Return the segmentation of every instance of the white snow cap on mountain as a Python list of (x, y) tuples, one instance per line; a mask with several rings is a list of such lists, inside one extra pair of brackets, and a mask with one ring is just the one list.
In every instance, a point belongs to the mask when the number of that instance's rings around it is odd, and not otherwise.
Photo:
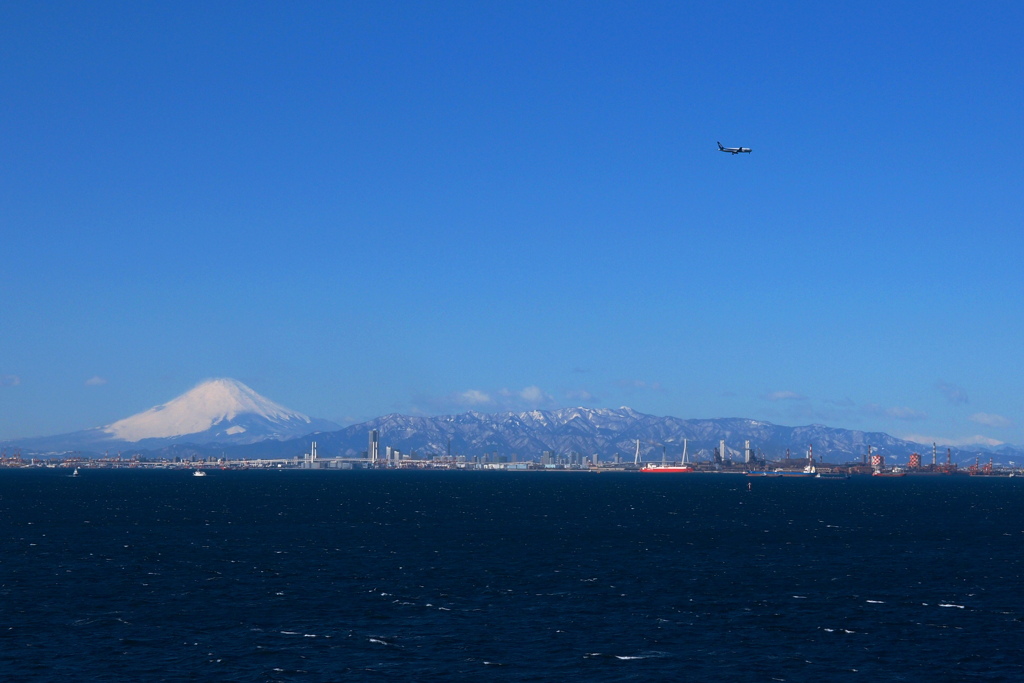
[(118, 421), (100, 429), (117, 438), (131, 443), (145, 439), (175, 437), (204, 432), (223, 422), (232, 420), (241, 415), (254, 415), (273, 422), (311, 422), (309, 417), (288, 409), (260, 395), (244, 384), (230, 378), (219, 378), (206, 381), (167, 403)]

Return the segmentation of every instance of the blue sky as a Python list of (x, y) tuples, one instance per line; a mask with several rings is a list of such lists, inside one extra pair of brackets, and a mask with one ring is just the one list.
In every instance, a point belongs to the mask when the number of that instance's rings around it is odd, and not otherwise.
[[(571, 406), (618, 407), (687, 418), (746, 416), (791, 425), (815, 422), (960, 444), (975, 441), (1024, 443), (1022, 347), (1024, 144), (1024, 6), (1019, 3), (424, 3), (9, 3), (0, 8), (0, 155), (0, 439), (51, 434), (102, 425), (163, 402), (209, 377), (234, 377), (289, 408), (347, 424), (392, 412), (428, 414)], [(715, 141), (754, 148), (748, 157), (719, 154)]]

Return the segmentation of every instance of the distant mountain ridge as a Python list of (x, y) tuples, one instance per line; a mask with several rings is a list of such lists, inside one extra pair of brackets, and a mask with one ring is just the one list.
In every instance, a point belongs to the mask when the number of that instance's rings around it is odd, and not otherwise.
[[(498, 413), (492, 414), (475, 412), (433, 417), (391, 414), (339, 430), (322, 432), (286, 441), (266, 441), (244, 445), (197, 445), (179, 442), (152, 454), (163, 456), (214, 456), (232, 458), (292, 458), (309, 451), (310, 441), (316, 440), (320, 457), (361, 457), (367, 449), (369, 431), (378, 430), (381, 453), (389, 446), (418, 457), (447, 454), (450, 448), (452, 455), (478, 456), (488, 453), (509, 456), (516, 454), (520, 460), (535, 460), (546, 450), (563, 456), (573, 452), (589, 456), (597, 453), (605, 462), (617, 453), (625, 460), (632, 460), (637, 439), (641, 440), (641, 456), (645, 462), (680, 459), (685, 438), (690, 458), (709, 460), (723, 438), (726, 442), (726, 457), (742, 461), (744, 442), (749, 439), (756, 455), (773, 460), (784, 458), (788, 449), (792, 458), (805, 457), (808, 446), (813, 446), (814, 456), (828, 462), (860, 462), (870, 444), (872, 452), (884, 455), (888, 463), (905, 463), (910, 453), (920, 453), (924, 463), (931, 463), (931, 447), (878, 432), (867, 432), (814, 425), (787, 427), (762, 421), (739, 418), (698, 419), (694, 420), (647, 415), (628, 408), (612, 409), (569, 408), (560, 410)], [(971, 464), (975, 457), (996, 457), (997, 462), (1024, 458), (1024, 450), (1010, 445), (991, 450), (951, 449), (954, 463)], [(945, 463), (945, 447), (938, 451), (938, 462)]]
[(690, 456), (709, 460), (722, 439), (726, 441), (727, 458), (742, 459), (745, 440), (750, 440), (753, 450), (772, 459), (784, 458), (788, 448), (793, 458), (804, 457), (808, 446), (813, 446), (814, 454), (834, 462), (860, 459), (870, 445), (875, 452), (898, 458), (926, 450), (924, 446), (882, 433), (831, 428), (823, 425), (785, 427), (762, 421), (739, 418), (700, 419), (690, 420), (649, 415), (624, 407), (617, 409), (570, 408), (547, 411), (511, 412), (490, 414), (475, 412), (436, 417), (423, 417), (392, 414), (317, 437), (319, 454), (356, 457), (366, 450), (369, 430), (378, 430), (382, 449), (387, 446), (423, 455), (448, 453), (449, 445), (453, 454), (479, 455), (483, 453), (515, 454), (524, 459), (537, 458), (544, 450), (559, 453), (599, 454), (604, 460), (617, 454), (632, 459), (639, 438), (643, 460), (661, 460), (663, 450), (669, 460), (680, 459), (685, 438)]
[[(633, 459), (636, 440), (640, 440), (643, 461), (680, 459), (685, 438), (690, 457), (708, 460), (723, 439), (728, 459), (741, 460), (747, 439), (758, 456), (776, 460), (787, 456), (800, 459), (811, 445), (815, 456), (830, 462), (860, 461), (870, 447), (891, 462), (905, 462), (911, 452), (921, 453), (923, 462), (931, 463), (931, 447), (885, 434), (812, 425), (790, 427), (744, 418), (688, 419), (647, 415), (626, 407), (616, 409), (574, 408), (494, 413), (471, 412), (432, 417), (391, 414), (344, 428), (325, 420), (313, 419), (268, 400), (238, 381), (218, 378), (202, 383), (170, 402), (99, 428), (57, 436), (4, 443), (27, 453), (82, 452), (99, 454), (105, 452), (138, 453), (164, 457), (175, 455), (222, 456), (232, 458), (292, 458), (308, 451), (310, 441), (316, 440), (321, 457), (360, 457), (367, 449), (369, 430), (379, 431), (381, 452), (388, 446), (419, 457), (448, 454), (477, 456), (488, 453), (510, 456), (515, 453), (521, 460), (537, 459), (545, 450), (560, 454), (599, 455), (604, 461), (618, 454), (624, 459)], [(1024, 460), (1024, 449), (1012, 445), (997, 448), (951, 449), (955, 463), (973, 462), (975, 457), (996, 457), (1003, 461)], [(939, 462), (945, 462), (945, 446), (939, 451)]]

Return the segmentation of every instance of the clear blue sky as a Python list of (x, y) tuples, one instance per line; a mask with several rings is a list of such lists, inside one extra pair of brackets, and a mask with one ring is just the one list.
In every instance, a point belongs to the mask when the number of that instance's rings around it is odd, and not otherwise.
[[(813, 423), (964, 443), (979, 439), (1024, 444), (1024, 259), (1024, 40), (1023, 3), (726, 3), (528, 2), (373, 3), (7, 3), (0, 7), (0, 295), (0, 439), (44, 435), (102, 425), (170, 399), (208, 377), (234, 377), (289, 408), (347, 424), (391, 412), (429, 414), (570, 406), (619, 407), (686, 418), (747, 416), (789, 425)], [(754, 148), (750, 156), (719, 154), (715, 141)]]

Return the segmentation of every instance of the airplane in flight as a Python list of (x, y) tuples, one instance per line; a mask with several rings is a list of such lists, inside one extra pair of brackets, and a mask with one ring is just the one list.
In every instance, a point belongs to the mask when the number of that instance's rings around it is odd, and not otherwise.
[(719, 151), (726, 152), (730, 153), (734, 155), (740, 153), (749, 153), (752, 151), (751, 148), (739, 147), (724, 147), (719, 141), (718, 143)]

